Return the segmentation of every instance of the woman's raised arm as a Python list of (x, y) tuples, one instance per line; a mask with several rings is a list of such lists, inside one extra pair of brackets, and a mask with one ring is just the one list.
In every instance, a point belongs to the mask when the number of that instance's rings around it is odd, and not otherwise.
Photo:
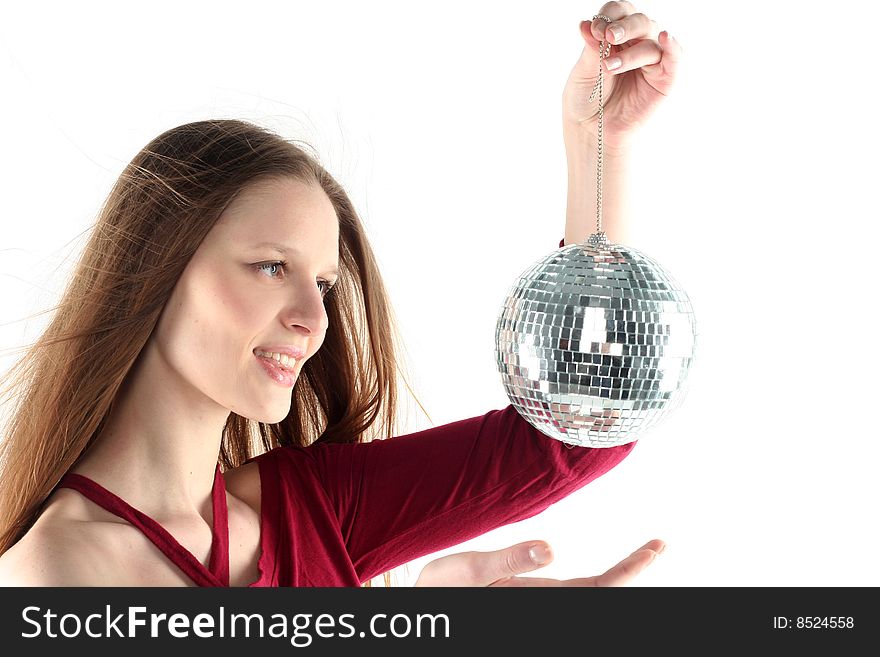
[(596, 230), (599, 101), (597, 93), (590, 102), (599, 74), (599, 48), (603, 38), (611, 47), (602, 63), (603, 76), (602, 181), (602, 228), (611, 242), (628, 244), (626, 173), (629, 141), (668, 94), (673, 84), (682, 50), (679, 44), (653, 20), (636, 10), (630, 2), (609, 2), (602, 6), (592, 21), (582, 21), (580, 31), (585, 45), (566, 82), (563, 93), (563, 133), (568, 169), (568, 192), (565, 235), (565, 244), (582, 242)]

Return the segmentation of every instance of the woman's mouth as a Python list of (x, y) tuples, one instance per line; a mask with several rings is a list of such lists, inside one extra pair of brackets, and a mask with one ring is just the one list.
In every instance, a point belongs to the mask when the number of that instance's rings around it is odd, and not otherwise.
[(292, 386), (295, 382), (297, 374), (295, 368), (298, 363), (295, 359), (291, 359), (286, 355), (276, 354), (265, 352), (258, 349), (253, 352), (265, 372), (278, 384), (288, 387)]

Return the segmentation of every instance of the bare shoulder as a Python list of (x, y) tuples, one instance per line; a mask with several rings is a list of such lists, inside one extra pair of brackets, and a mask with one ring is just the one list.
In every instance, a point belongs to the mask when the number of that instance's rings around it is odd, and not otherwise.
[[(181, 575), (173, 564), (157, 556), (158, 550), (139, 530), (93, 503), (74, 490), (63, 488), (55, 492), (30, 530), (15, 544), (0, 556), (0, 586), (47, 587), (80, 586), (152, 586), (161, 581), (180, 586)], [(252, 462), (223, 473), (228, 493), (246, 504), (259, 514), (261, 496), (259, 467), (257, 462)]]
[(36, 587), (99, 586), (104, 584), (107, 569), (99, 567), (105, 555), (86, 530), (82, 522), (68, 520), (52, 522), (38, 522), (15, 544), (0, 556), (0, 586)]
[(260, 509), (261, 489), (259, 466), (256, 461), (251, 462), (229, 470), (223, 474), (227, 491), (247, 504), (258, 513)]

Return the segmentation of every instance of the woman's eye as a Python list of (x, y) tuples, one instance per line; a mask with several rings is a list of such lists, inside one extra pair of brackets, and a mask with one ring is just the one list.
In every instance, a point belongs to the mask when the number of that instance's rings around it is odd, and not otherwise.
[[(283, 261), (274, 261), (256, 265), (257, 269), (265, 271), (269, 268), (276, 267), (280, 267), (282, 268), (286, 267), (287, 263)], [(273, 274), (269, 274), (270, 278), (277, 278), (277, 276)]]
[[(259, 270), (268, 272), (269, 277), (275, 279), (279, 278), (276, 274), (269, 271), (274, 268), (280, 268), (283, 270), (287, 265), (287, 261), (273, 261), (256, 265), (255, 267)], [(323, 284), (322, 293), (322, 297), (326, 295), (334, 286), (335, 282), (332, 283), (323, 279), (318, 281), (319, 286)]]

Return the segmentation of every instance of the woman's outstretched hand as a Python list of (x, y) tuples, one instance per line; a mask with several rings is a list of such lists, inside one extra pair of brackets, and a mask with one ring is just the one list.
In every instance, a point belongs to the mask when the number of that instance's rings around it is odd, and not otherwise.
[(518, 577), (522, 573), (533, 571), (550, 563), (553, 557), (549, 544), (542, 541), (528, 541), (500, 550), (488, 552), (470, 551), (444, 556), (430, 562), (423, 568), (415, 585), (417, 587), (481, 587), (485, 586), (538, 587), (609, 587), (624, 586), (649, 565), (665, 548), (665, 543), (658, 539), (653, 539), (601, 575), (564, 580), (532, 577)]
[[(603, 62), (603, 141), (609, 148), (622, 147), (654, 111), (656, 107), (669, 93), (674, 81), (682, 51), (678, 42), (649, 17), (637, 11), (630, 2), (616, 1), (605, 3), (597, 13), (611, 18), (611, 24), (599, 18), (581, 23), (580, 30), (585, 43), (584, 50), (570, 73), (563, 92), (563, 123), (566, 133), (596, 135), (598, 131), (598, 93), (590, 103), (590, 97), (596, 84), (599, 67), (599, 45), (604, 38), (612, 47)], [(617, 68), (610, 68), (616, 60), (620, 62)]]

